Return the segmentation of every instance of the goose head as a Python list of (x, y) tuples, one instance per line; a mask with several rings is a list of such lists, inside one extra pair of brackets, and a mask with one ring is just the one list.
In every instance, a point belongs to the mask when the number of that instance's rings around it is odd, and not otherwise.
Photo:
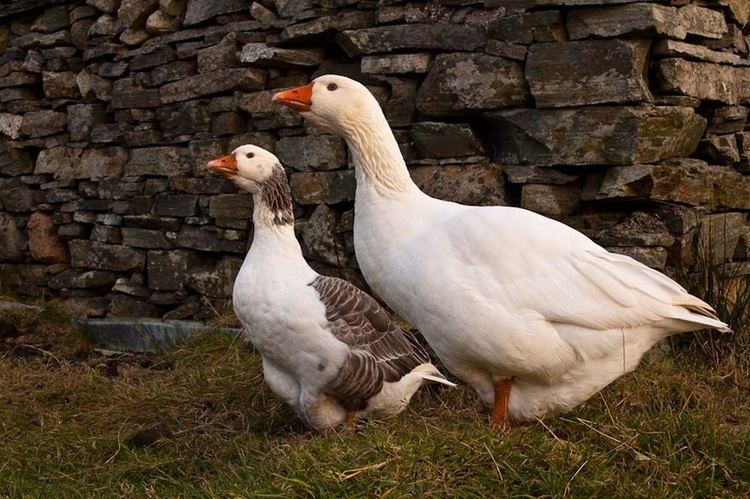
[(329, 74), (318, 77), (305, 86), (298, 87), (277, 93), (272, 97), (273, 101), (291, 108), (299, 112), (317, 126), (331, 133), (346, 136), (350, 130), (363, 122), (377, 122), (384, 119), (382, 111), (377, 101), (368, 89), (360, 83), (352, 79), (342, 76)]
[(280, 173), (285, 177), (283, 168), (279, 160), (275, 155), (264, 149), (257, 146), (248, 144), (238, 147), (230, 154), (211, 161), (207, 165), (210, 170), (224, 176), (241, 188), (255, 194), (259, 193), (264, 185), (270, 182), (275, 182)]

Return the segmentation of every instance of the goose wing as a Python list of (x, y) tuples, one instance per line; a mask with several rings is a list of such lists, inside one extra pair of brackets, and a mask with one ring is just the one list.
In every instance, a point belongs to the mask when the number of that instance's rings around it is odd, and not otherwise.
[(417, 342), (415, 337), (398, 326), (387, 311), (373, 298), (347, 281), (333, 277), (319, 276), (309, 284), (317, 291), (325, 309), (330, 331), (338, 339), (350, 347), (349, 356), (337, 375), (326, 387), (326, 392), (338, 400), (348, 409), (356, 410), (364, 407), (366, 401), (381, 390), (383, 382), (395, 382), (421, 364), (430, 362), (429, 355)]

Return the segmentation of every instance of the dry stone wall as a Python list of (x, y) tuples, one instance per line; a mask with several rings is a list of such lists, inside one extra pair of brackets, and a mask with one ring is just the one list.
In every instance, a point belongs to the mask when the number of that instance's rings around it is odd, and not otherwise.
[(304, 84), (319, 74), (340, 73), (363, 81), (380, 100), (416, 182), (431, 195), (464, 203), (518, 205), (566, 222), (613, 251), (630, 255), (655, 268), (694, 264), (698, 237), (713, 243), (712, 258), (748, 271), (750, 191), (750, 60), (748, 56), (750, 2), (743, 0), (445, 0), (439, 3), (392, 0), (148, 0), (24, 1), (0, 4), (0, 283), (3, 292), (33, 296), (60, 296), (90, 315), (124, 315), (204, 318), (229, 305), (232, 283), (252, 236), (250, 196), (205, 170), (206, 161), (246, 142), (274, 150), (289, 169), (299, 236), (308, 260), (322, 272), (359, 280), (352, 244), (354, 178), (344, 142), (307, 126), (295, 112), (273, 106), (269, 97), (279, 89)]

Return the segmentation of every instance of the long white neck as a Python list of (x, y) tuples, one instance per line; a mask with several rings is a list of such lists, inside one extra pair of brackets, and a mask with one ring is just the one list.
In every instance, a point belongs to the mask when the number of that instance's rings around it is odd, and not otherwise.
[(419, 191), (411, 178), (397, 143), (388, 123), (376, 102), (370, 112), (363, 113), (356, 118), (343, 123), (344, 136), (352, 156), (358, 187), (372, 187), (381, 195), (404, 192)]

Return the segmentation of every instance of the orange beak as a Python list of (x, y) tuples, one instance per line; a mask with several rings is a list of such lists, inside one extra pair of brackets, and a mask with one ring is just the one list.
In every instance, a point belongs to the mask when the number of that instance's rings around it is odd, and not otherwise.
[(210, 161), (207, 166), (212, 170), (225, 176), (230, 176), (238, 174), (237, 167), (237, 162), (234, 154), (230, 154), (214, 160)]
[(293, 109), (299, 112), (309, 112), (312, 104), (311, 100), (312, 96), (314, 82), (312, 82), (307, 85), (276, 93), (272, 98), (272, 102), (277, 102)]

